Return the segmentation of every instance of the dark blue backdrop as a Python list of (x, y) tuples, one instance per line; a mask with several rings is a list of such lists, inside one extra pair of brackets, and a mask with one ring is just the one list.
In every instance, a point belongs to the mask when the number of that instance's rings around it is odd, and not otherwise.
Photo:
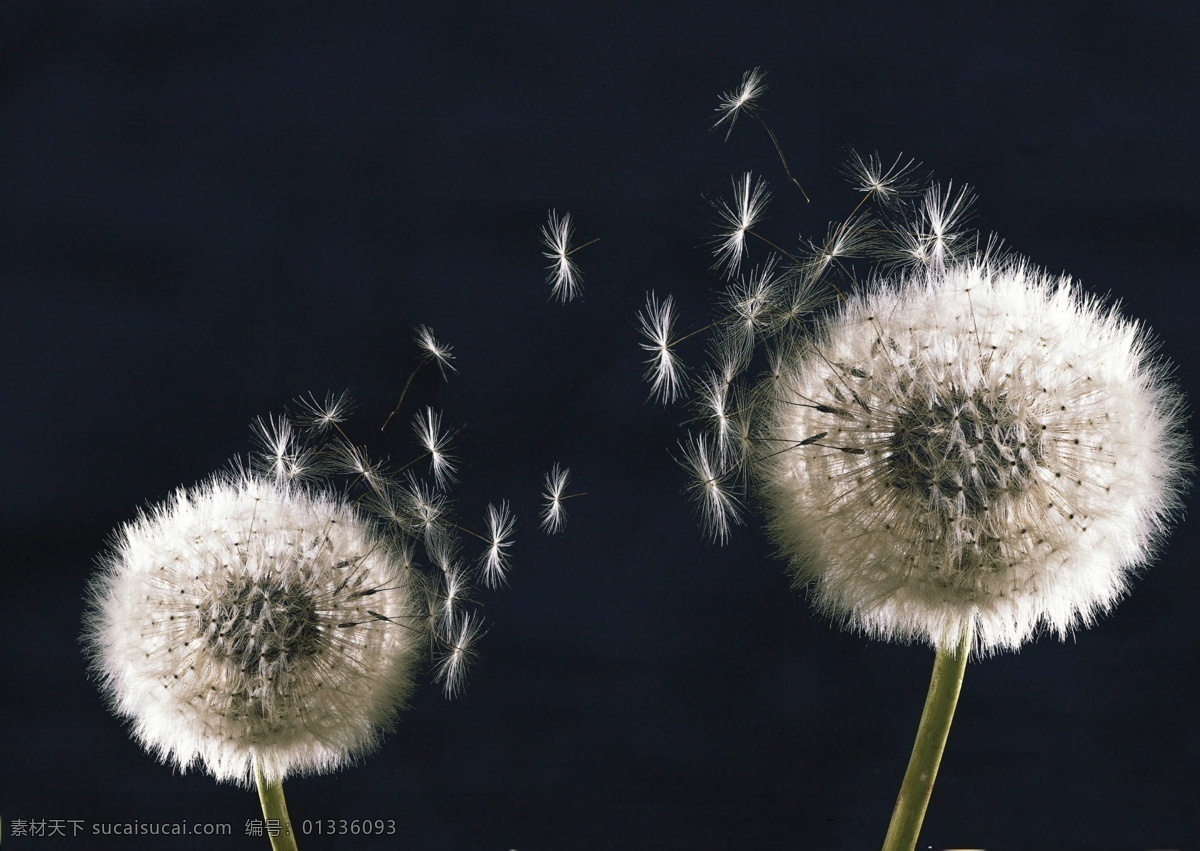
[[(703, 245), (714, 226), (702, 196), (728, 193), (729, 175), (755, 169), (777, 190), (772, 226), (818, 237), (854, 200), (835, 172), (845, 144), (918, 157), (939, 176), (978, 187), (978, 224), (1053, 271), (1068, 271), (1154, 326), (1192, 399), (1197, 387), (1197, 26), (1172, 3), (1008, 4), (1005, 11), (900, 12), (886, 3), (566, 4), (249, 4), (230, 2), (9, 2), (0, 6), (0, 283), (3, 288), (2, 592), (3, 819), (231, 822), (231, 840), (14, 839), (13, 848), (263, 848), (243, 827), (260, 814), (253, 794), (155, 764), (107, 712), (78, 651), (83, 586), (110, 529), (179, 484), (194, 482), (249, 447), (249, 421), (308, 391), (354, 388), (364, 438), (389, 409), (413, 362), (412, 327), (425, 322), (455, 349), (461, 371), (447, 383), (420, 382), (413, 401), (438, 405), (461, 431), (463, 516), (478, 517), (488, 499), (510, 498), (522, 521), (510, 588), (479, 596), (491, 626), (466, 695), (451, 702), (426, 685), (380, 752), (340, 774), (288, 782), (295, 819), (396, 819), (398, 840), (309, 839), (301, 848), (521, 849), (859, 849), (879, 846), (907, 758), (933, 660), (929, 649), (871, 643), (813, 616), (752, 522), (722, 549), (702, 540), (671, 456), (681, 412), (647, 404), (634, 318), (648, 288), (677, 294), (689, 325), (702, 322), (716, 284)], [(1197, 846), (1200, 736), (1193, 693), (1199, 661), (1195, 524), (1187, 521), (1119, 609), (1066, 644), (1048, 639), (970, 667), (920, 847), (1129, 849)], [(770, 143), (747, 121), (726, 141), (708, 128), (719, 94), (757, 64), (770, 73), (764, 108), (814, 202), (806, 209), (785, 189)], [(584, 240), (585, 298), (564, 306), (548, 300), (538, 231), (550, 207), (572, 211)], [(570, 467), (579, 490), (563, 537), (536, 532), (541, 476), (555, 460)], [(409, 451), (401, 428), (373, 445), (398, 458)]]

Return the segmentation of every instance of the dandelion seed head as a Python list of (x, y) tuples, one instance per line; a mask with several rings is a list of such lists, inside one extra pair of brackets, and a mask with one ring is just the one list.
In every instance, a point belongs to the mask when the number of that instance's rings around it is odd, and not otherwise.
[(969, 626), (979, 653), (1015, 649), (1042, 629), (1063, 637), (1112, 607), (1127, 591), (1134, 570), (1149, 557), (1179, 505), (1179, 489), (1187, 467), (1180, 399), (1149, 352), (1145, 330), (1082, 292), (1070, 279), (1053, 279), (1023, 263), (972, 261), (928, 267), (852, 298), (831, 316), (774, 380), (764, 421), (771, 451), (754, 468), (775, 541), (790, 560), (796, 581), (812, 586), (816, 605), (845, 623), (875, 637), (950, 647)]
[(250, 474), (223, 474), (174, 495), (118, 529), (90, 590), (85, 636), (95, 674), (114, 711), (129, 720), (134, 737), (152, 754), (184, 771), (201, 768), (219, 780), (249, 785), (255, 760), (269, 777), (331, 772), (373, 748), (410, 690), (420, 639), (413, 594), (402, 559), (367, 518), (336, 496)]
[(372, 461), (364, 447), (357, 446), (342, 437), (333, 442), (327, 464), (336, 472), (353, 476), (378, 496), (388, 488), (389, 480), (384, 469), (384, 463)]

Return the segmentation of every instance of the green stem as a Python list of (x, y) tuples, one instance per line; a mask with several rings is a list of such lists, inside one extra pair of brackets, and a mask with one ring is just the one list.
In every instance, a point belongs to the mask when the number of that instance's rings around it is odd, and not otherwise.
[[(254, 761), (255, 778), (266, 824), (263, 829), (269, 835), (273, 851), (297, 851), (296, 841), (288, 813), (281, 781), (277, 779), (269, 779), (264, 775), (257, 757)], [(277, 835), (272, 835), (267, 828), (278, 825)]]
[(971, 631), (968, 627), (954, 650), (938, 649), (925, 705), (910, 760), (903, 780), (883, 847), (883, 851), (914, 851), (934, 784), (960, 691), (971, 641)]

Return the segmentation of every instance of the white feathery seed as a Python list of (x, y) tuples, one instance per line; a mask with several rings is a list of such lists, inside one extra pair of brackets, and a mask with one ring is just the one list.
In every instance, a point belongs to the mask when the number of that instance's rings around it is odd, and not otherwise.
[(856, 256), (872, 243), (868, 231), (875, 223), (869, 218), (860, 214), (839, 223), (831, 223), (828, 227), (826, 237), (822, 244), (811, 246), (811, 258), (809, 262), (809, 272), (815, 278), (821, 276), (833, 263), (839, 263), (844, 259)]
[(404, 560), (365, 517), (337, 496), (248, 474), (223, 474), (174, 495), (118, 529), (91, 588), (85, 636), (94, 670), (115, 712), (129, 720), (135, 737), (149, 752), (185, 771), (199, 768), (220, 780), (250, 785), (255, 761), (269, 779), (338, 770), (374, 747), (411, 689), (411, 675), (422, 643), (409, 576)]
[(429, 407), (427, 407), (414, 418), (413, 429), (419, 443), (430, 459), (431, 471), (438, 487), (444, 489), (450, 484), (456, 482), (456, 468), (453, 457), (448, 453), (447, 448), (452, 435), (450, 431), (441, 431), (441, 415)]
[[(797, 583), (812, 585), (815, 605), (851, 627), (885, 640), (918, 640), (951, 650), (965, 629), (971, 629), (978, 654), (1016, 648), (1043, 629), (1061, 637), (1091, 622), (1127, 592), (1135, 569), (1149, 557), (1179, 505), (1179, 488), (1187, 468), (1181, 399), (1156, 360), (1145, 328), (1082, 292), (1070, 278), (1052, 278), (1024, 263), (975, 260), (915, 270), (909, 277), (879, 284), (843, 304), (795, 354), (770, 388), (764, 423), (766, 449), (753, 469), (773, 536), (791, 564)], [(935, 198), (943, 225), (962, 209)]]
[(443, 632), (439, 637), (441, 651), (435, 675), (435, 680), (443, 683), (444, 691), (447, 697), (454, 697), (459, 694), (466, 675), (477, 656), (474, 645), (484, 632), (482, 620), (473, 612), (461, 612), (445, 619)]
[(428, 486), (411, 474), (406, 477), (406, 483), (402, 495), (405, 506), (405, 512), (411, 533), (422, 535), (426, 549), (432, 550), (449, 543), (447, 516), (449, 500), (445, 494)]
[(954, 194), (952, 183), (944, 189), (935, 183), (926, 190), (922, 203), (917, 210), (917, 231), (908, 235), (910, 253), (914, 259), (926, 265), (942, 266), (963, 255), (974, 234), (965, 230), (963, 226), (971, 211), (975, 198), (973, 191), (964, 185)]
[(284, 416), (256, 417), (251, 426), (252, 436), (260, 451), (252, 455), (252, 463), (255, 469), (279, 483), (301, 480), (316, 469), (314, 453), (304, 445), (296, 434), (292, 422)]
[(547, 282), (551, 287), (551, 298), (557, 298), (563, 302), (571, 301), (580, 294), (582, 287), (582, 275), (570, 255), (575, 251), (571, 245), (573, 226), (570, 213), (566, 213), (560, 218), (555, 210), (551, 210), (547, 224), (541, 228), (543, 245), (547, 248), (542, 255), (553, 262), (547, 267)]
[(721, 451), (712, 447), (707, 437), (690, 435), (680, 446), (683, 456), (680, 462), (692, 476), (687, 490), (699, 505), (703, 527), (716, 543), (723, 544), (727, 542), (733, 524), (740, 523), (740, 504), (731, 488), (730, 481), (735, 476), (735, 472), (721, 464)]
[(722, 94), (716, 111), (718, 116), (713, 125), (713, 130), (728, 122), (726, 139), (728, 139), (738, 116), (742, 111), (752, 115), (756, 108), (756, 100), (766, 89), (765, 74), (757, 67), (744, 73), (739, 86), (733, 90)]
[(344, 438), (339, 438), (333, 441), (328, 463), (334, 471), (354, 476), (375, 494), (380, 494), (387, 489), (389, 480), (385, 472), (383, 462), (373, 462), (364, 447), (357, 446)]
[(491, 589), (503, 583), (510, 565), (510, 558), (507, 552), (512, 543), (512, 537), (517, 519), (512, 514), (507, 501), (502, 501), (498, 507), (492, 504), (487, 505), (486, 518), (488, 547), (482, 559), (482, 564), (484, 584)]
[(346, 391), (336, 395), (331, 392), (327, 392), (322, 402), (318, 402), (312, 393), (298, 400), (300, 411), (295, 420), (313, 433), (322, 434), (331, 428), (345, 421), (354, 408), (354, 402)]
[(911, 159), (902, 164), (903, 155), (898, 156), (886, 170), (878, 153), (869, 154), (864, 158), (859, 152), (851, 150), (848, 162), (844, 165), (844, 170), (856, 190), (871, 196), (883, 206), (892, 206), (918, 188), (920, 182), (914, 178), (914, 171), (921, 166), (915, 161)]
[(446, 370), (457, 371), (453, 363), (454, 359), (451, 347), (438, 341), (430, 328), (424, 325), (419, 325), (416, 329), (414, 340), (424, 353), (425, 358), (431, 360), (437, 364), (444, 378)]
[(639, 330), (648, 341), (639, 345), (652, 355), (646, 361), (645, 380), (651, 383), (651, 398), (669, 404), (680, 395), (683, 376), (683, 367), (674, 349), (673, 327), (675, 320), (674, 298), (669, 295), (660, 303), (652, 290), (647, 296), (646, 306), (638, 315)]
[(544, 502), (541, 526), (549, 534), (555, 534), (562, 531), (566, 516), (563, 506), (564, 495), (570, 474), (570, 469), (561, 467), (559, 463), (555, 463), (545, 477), (543, 496)]
[(721, 233), (717, 236), (714, 252), (716, 268), (724, 266), (726, 274), (731, 277), (735, 276), (747, 251), (746, 242), (747, 233), (751, 231), (762, 217), (770, 197), (765, 182), (760, 179), (752, 182), (753, 173), (747, 172), (741, 180), (733, 179), (734, 201), (732, 206), (723, 200), (718, 199), (714, 203), (720, 222), (723, 226)]
[(736, 281), (731, 282), (723, 302), (729, 316), (723, 323), (726, 334), (724, 341), (730, 345), (739, 363), (748, 361), (754, 349), (757, 335), (774, 324), (773, 311), (778, 292), (775, 270), (778, 257), (772, 256), (761, 266), (756, 266), (747, 275), (739, 275)]
[(441, 578), (440, 611), (441, 622), (446, 622), (454, 617), (459, 606), (469, 600), (471, 590), (468, 584), (462, 567), (456, 563), (444, 563), (442, 568)]

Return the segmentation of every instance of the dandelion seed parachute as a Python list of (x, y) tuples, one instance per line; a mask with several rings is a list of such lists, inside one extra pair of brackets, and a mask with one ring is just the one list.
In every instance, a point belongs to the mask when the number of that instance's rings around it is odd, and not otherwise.
[(544, 480), (542, 521), (541, 526), (549, 534), (556, 534), (562, 531), (565, 523), (566, 515), (563, 505), (564, 495), (570, 476), (570, 470), (562, 467), (557, 461), (545, 476)]
[(1019, 261), (975, 260), (930, 266), (851, 298), (796, 352), (764, 392), (763, 455), (754, 469), (773, 535), (800, 584), (811, 585), (816, 606), (864, 633), (886, 640), (920, 640), (949, 651), (969, 627), (978, 654), (1016, 648), (1043, 629), (1062, 637), (1108, 609), (1127, 592), (1134, 570), (1149, 557), (1179, 506), (1178, 493), (1188, 466), (1181, 399), (1156, 359), (1145, 329), (1083, 293), (1069, 278), (1053, 279)]
[(730, 205), (723, 200), (717, 200), (714, 207), (723, 226), (715, 249), (716, 267), (724, 267), (727, 275), (734, 276), (747, 252), (746, 237), (748, 232), (752, 231), (765, 212), (770, 194), (761, 178), (751, 184), (752, 173), (747, 172), (741, 180), (734, 179), (734, 206)]
[(551, 285), (551, 295), (563, 302), (573, 301), (582, 291), (582, 275), (571, 256), (574, 250), (571, 245), (573, 226), (571, 215), (567, 213), (560, 218), (556, 211), (552, 210), (549, 215), (548, 223), (542, 227), (542, 242), (547, 250), (543, 252), (543, 256), (552, 261), (547, 270), (547, 283)]
[(148, 751), (185, 771), (199, 767), (219, 780), (251, 785), (255, 761), (270, 778), (335, 771), (374, 747), (410, 690), (412, 671), (424, 642), (416, 612), (423, 593), (401, 548), (394, 547), (365, 516), (336, 496), (243, 473), (230, 473), (182, 490), (119, 529), (91, 589), (85, 636), (94, 670), (115, 712), (129, 719), (136, 738)]

